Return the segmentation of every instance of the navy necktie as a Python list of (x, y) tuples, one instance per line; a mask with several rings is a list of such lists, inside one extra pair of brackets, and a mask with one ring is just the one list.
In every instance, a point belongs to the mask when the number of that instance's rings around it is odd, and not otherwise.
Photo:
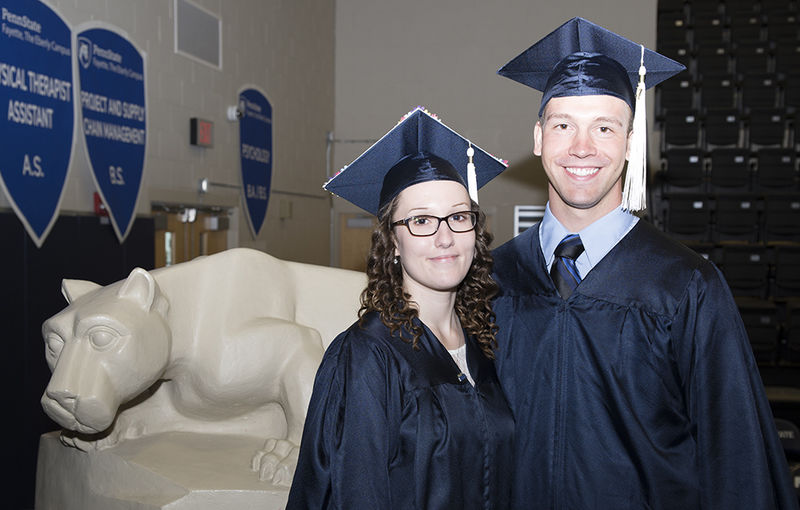
[(578, 234), (569, 234), (559, 243), (554, 252), (555, 257), (551, 267), (550, 274), (553, 281), (558, 292), (563, 299), (568, 299), (574, 290), (582, 280), (576, 266), (575, 261), (584, 250), (582, 242)]

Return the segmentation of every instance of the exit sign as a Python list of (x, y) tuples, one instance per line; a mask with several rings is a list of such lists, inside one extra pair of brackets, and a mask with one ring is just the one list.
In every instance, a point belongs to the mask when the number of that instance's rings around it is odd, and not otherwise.
[(213, 122), (198, 118), (190, 118), (190, 144), (205, 147), (213, 147)]

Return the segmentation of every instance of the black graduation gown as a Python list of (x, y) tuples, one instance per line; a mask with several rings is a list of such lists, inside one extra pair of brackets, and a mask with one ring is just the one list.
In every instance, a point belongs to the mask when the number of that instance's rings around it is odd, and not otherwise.
[(502, 290), (493, 305), (499, 327), (497, 371), (516, 420), (514, 508), (551, 509), (753, 509), (797, 508), (797, 497), (790, 482), (787, 464), (742, 321), (721, 273), (708, 261), (668, 238), (641, 220), (590, 272), (566, 302), (558, 296), (546, 269), (536, 226), (494, 251), (495, 277)]
[(355, 324), (335, 339), (327, 349), (317, 374), (306, 420), (298, 463), (289, 497), (288, 509), (426, 509), (504, 509), (510, 507), (513, 440), (513, 418), (496, 376), (493, 362), (485, 357), (473, 339), (467, 338), (467, 362), (476, 387), (466, 380), (449, 354), (426, 326), (417, 350), (388, 332), (376, 313), (368, 313), (363, 329)]

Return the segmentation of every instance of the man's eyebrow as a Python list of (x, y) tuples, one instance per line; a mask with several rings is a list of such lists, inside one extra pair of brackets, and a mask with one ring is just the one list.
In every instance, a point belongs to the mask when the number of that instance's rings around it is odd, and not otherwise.
[(618, 118), (614, 117), (600, 116), (595, 119), (595, 121), (599, 121), (602, 122), (615, 124), (621, 127), (623, 126), (623, 124)]
[(544, 121), (548, 121), (552, 119), (563, 119), (567, 120), (572, 119), (571, 115), (567, 113), (563, 113), (559, 112), (560, 113), (549, 113), (546, 115)]
[[(556, 113), (548, 114), (544, 118), (545, 122), (547, 122), (553, 119), (558, 120), (572, 120), (573, 116), (567, 113), (561, 112)], [(615, 117), (603, 116), (598, 116), (592, 122), (601, 122), (614, 124), (621, 127), (624, 125), (619, 119)]]

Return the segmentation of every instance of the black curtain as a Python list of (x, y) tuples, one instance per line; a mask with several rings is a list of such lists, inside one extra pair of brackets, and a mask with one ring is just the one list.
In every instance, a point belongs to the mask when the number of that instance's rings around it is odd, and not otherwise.
[(136, 218), (124, 243), (119, 243), (107, 218), (92, 216), (64, 215), (59, 218), (41, 248), (37, 248), (26, 233), (22, 224), (12, 212), (0, 213), (0, 237), (3, 247), (0, 251), (0, 284), (2, 288), (0, 305), (4, 311), (4, 342), (6, 346), (3, 371), (7, 381), (4, 389), (11, 406), (11, 413), (5, 413), (6, 432), (5, 441), (10, 447), (8, 508), (21, 510), (34, 508), (36, 466), (39, 435), (60, 428), (43, 413), (39, 401), (51, 375), (45, 361), (41, 325), (47, 319), (67, 306), (60, 290), (62, 278), (90, 280), (103, 286), (125, 278), (133, 268), (154, 269), (154, 223), (152, 218)]

